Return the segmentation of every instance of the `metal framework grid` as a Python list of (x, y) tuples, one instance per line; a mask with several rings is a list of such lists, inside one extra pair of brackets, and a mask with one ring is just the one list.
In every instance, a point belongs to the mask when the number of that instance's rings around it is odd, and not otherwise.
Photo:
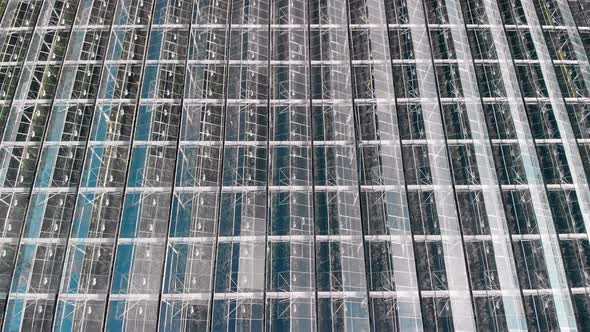
[(0, 316), (3, 331), (442, 331), (590, 331), (590, 2), (579, 0), (0, 0)]

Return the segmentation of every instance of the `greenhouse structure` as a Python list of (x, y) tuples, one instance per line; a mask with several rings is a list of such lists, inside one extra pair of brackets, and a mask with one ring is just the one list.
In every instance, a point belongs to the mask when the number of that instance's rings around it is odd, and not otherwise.
[(0, 325), (2, 331), (212, 331), (218, 332), (349, 331), (590, 331), (590, 0), (0, 0)]

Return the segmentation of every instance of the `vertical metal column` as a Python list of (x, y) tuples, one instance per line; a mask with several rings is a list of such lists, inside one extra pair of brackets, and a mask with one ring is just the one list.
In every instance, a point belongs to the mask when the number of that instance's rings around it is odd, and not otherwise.
[(460, 230), (454, 195), (443, 125), (438, 102), (438, 96), (425, 13), (421, 1), (411, 0), (408, 4), (409, 18), (416, 61), (418, 83), (425, 128), (425, 132), (431, 173), (437, 213), (439, 217), (441, 235), (448, 287), (448, 293), (452, 310), (452, 319), (455, 329), (461, 331), (475, 330), (475, 321)]

